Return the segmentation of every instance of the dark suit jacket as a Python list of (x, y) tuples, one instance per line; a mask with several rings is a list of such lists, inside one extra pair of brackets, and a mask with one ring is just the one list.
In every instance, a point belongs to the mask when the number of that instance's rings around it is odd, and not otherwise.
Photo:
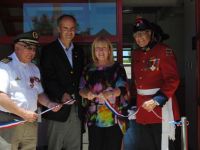
[[(83, 50), (78, 47), (74, 44), (74, 49), (72, 50), (73, 64), (73, 68), (72, 68), (68, 59), (64, 51), (64, 50), (58, 40), (55, 41), (43, 47), (41, 52), (40, 67), (42, 78), (42, 82), (44, 89), (45, 93), (47, 94), (51, 101), (61, 103), (62, 95), (66, 92), (70, 94), (74, 94), (77, 101), (79, 113), (79, 117), (81, 117), (81, 98), (79, 94), (78, 95), (79, 89), (79, 83), (82, 72), (82, 71), (84, 64), (84, 59)], [(66, 121), (69, 115), (71, 106), (65, 105), (61, 108), (61, 110), (57, 112), (53, 112), (51, 111), (43, 115), (43, 117), (52, 120), (60, 121), (62, 122)]]

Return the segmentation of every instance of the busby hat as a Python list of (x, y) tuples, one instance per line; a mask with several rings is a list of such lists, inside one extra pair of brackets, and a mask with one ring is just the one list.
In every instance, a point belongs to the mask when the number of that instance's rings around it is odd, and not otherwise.
[(148, 30), (148, 29), (152, 30), (152, 28), (151, 23), (147, 20), (141, 17), (137, 17), (135, 21), (135, 25), (133, 27), (133, 33), (137, 32), (138, 31)]
[(39, 40), (39, 36), (37, 32), (35, 31), (28, 31), (30, 32), (26, 32), (18, 35), (14, 38), (14, 43), (19, 42), (23, 42), (27, 44), (32, 45), (38, 46), (39, 45), (38, 38)]

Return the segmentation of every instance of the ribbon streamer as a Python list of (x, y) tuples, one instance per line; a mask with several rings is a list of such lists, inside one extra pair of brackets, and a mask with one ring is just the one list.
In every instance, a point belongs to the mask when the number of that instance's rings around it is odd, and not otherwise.
[(105, 104), (108, 108), (109, 109), (116, 115), (120, 117), (129, 117), (127, 116), (126, 116), (122, 114), (121, 114), (116, 110), (114, 110), (116, 109), (112, 107), (110, 103), (106, 100), (105, 99)]
[[(139, 111), (141, 107), (141, 106), (132, 114), (126, 116), (121, 114), (116, 110), (114, 110), (116, 109), (112, 107), (112, 105), (108, 102), (109, 101), (105, 99), (104, 102), (105, 100), (105, 104), (108, 108), (109, 109), (116, 115), (120, 117), (124, 117), (124, 118), (128, 117), (129, 118), (131, 116), (136, 115)], [(178, 126), (181, 126), (182, 124), (182, 122), (180, 121), (170, 121), (167, 123), (176, 125)], [(164, 119), (160, 116), (154, 111), (152, 111), (156, 117), (157, 117), (162, 120)], [(189, 122), (187, 122), (187, 125), (189, 125)]]
[[(16, 119), (10, 122), (2, 123), (0, 123), (0, 129), (13, 127), (24, 123), (27, 121), (24, 120), (20, 120)], [(52, 110), (58, 106), (57, 104), (56, 106), (55, 106), (44, 111), (38, 114), (39, 115), (43, 115), (43, 114), (48, 112)], [(71, 99), (69, 100), (62, 104), (63, 105), (68, 104), (72, 104), (77, 100)]]
[(125, 118), (129, 116), (126, 116), (122, 114), (121, 114), (114, 108), (112, 106), (108, 100), (103, 96), (105, 95), (100, 94), (99, 95), (95, 95), (95, 96), (103, 99), (107, 108), (115, 114), (116, 116)]
[[(37, 115), (41, 115), (50, 111), (57, 107), (59, 105), (57, 105), (44, 111)], [(73, 99), (71, 99), (69, 100), (62, 104), (62, 105), (69, 104), (74, 104), (72, 103), (76, 101)]]
[(16, 126), (24, 123), (25, 122), (27, 121), (23, 120), (14, 120), (14, 121), (6, 123), (0, 123), (0, 129), (4, 128), (8, 128)]
[[(168, 123), (173, 124), (178, 126), (182, 126), (182, 121), (171, 121)], [(187, 127), (189, 125), (189, 121), (187, 121)]]

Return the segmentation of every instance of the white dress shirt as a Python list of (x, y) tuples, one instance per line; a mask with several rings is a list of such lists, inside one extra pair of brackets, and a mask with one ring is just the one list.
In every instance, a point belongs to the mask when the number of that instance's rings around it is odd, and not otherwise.
[(69, 61), (72, 68), (73, 68), (73, 62), (72, 51), (74, 47), (73, 43), (71, 43), (69, 48), (66, 48), (60, 39), (58, 39), (60, 43), (63, 48), (66, 55)]

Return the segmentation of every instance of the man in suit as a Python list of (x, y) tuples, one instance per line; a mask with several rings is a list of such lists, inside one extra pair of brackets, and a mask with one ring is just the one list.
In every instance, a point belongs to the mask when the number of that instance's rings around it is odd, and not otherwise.
[(40, 63), (41, 67), (42, 81), (45, 91), (51, 100), (55, 102), (62, 103), (67, 101), (73, 98), (77, 101), (71, 105), (64, 105), (60, 111), (53, 113), (50, 112), (45, 115), (45, 118), (49, 120), (48, 125), (48, 150), (59, 150), (63, 149), (68, 150), (80, 150), (81, 146), (81, 98), (79, 95), (79, 82), (83, 67), (84, 61), (83, 51), (72, 42), (75, 36), (77, 20), (73, 16), (69, 15), (63, 15), (58, 18), (57, 22), (57, 26), (59, 34), (59, 38), (47, 45), (43, 47), (41, 54), (41, 61)]

